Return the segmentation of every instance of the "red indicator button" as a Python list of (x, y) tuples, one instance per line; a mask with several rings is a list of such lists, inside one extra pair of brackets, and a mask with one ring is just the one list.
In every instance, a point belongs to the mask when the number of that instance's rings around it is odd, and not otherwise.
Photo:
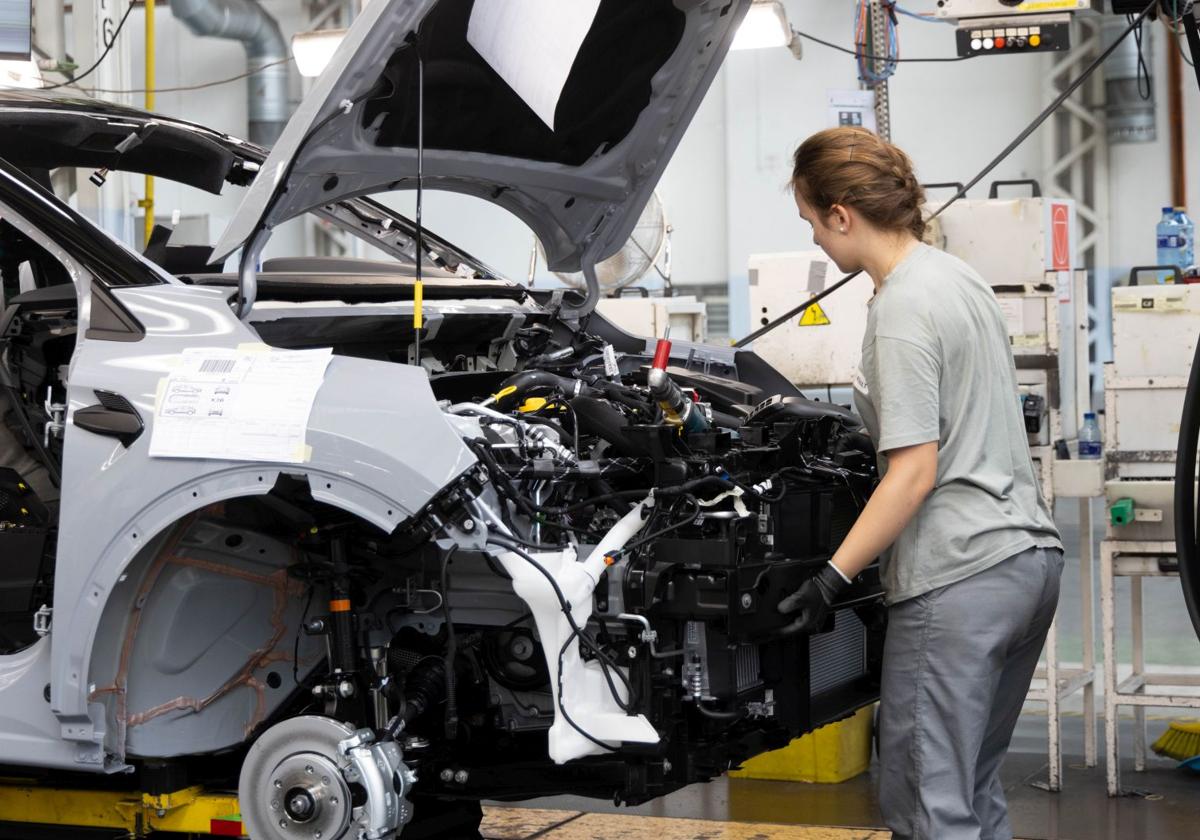
[(1003, 37), (997, 37), (995, 40), (995, 46), (997, 49), (1001, 49), (1005, 47), (1006, 43), (1006, 39)]

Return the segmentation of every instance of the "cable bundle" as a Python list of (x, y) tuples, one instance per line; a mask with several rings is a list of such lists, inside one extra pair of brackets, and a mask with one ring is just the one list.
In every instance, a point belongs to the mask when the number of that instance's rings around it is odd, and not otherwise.
[[(899, 56), (897, 25), (894, 2), (881, 2), (886, 13), (885, 20), (887, 47), (886, 53), (882, 56), (875, 55), (871, 34), (871, 4), (873, 0), (856, 0), (855, 19), (855, 48), (859, 79), (864, 83), (873, 85), (885, 82), (895, 73)], [(877, 71), (877, 61), (883, 59), (883, 68)]]

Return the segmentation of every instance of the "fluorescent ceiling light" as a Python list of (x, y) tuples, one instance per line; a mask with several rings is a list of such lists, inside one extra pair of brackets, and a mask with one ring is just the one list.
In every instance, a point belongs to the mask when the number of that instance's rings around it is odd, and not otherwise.
[(330, 29), (298, 33), (292, 37), (292, 50), (297, 68), (301, 75), (308, 77), (316, 77), (322, 73), (345, 36), (346, 29)]
[(785, 11), (780, 0), (755, 0), (747, 12), (730, 46), (731, 50), (792, 46), (795, 37), (788, 21)]

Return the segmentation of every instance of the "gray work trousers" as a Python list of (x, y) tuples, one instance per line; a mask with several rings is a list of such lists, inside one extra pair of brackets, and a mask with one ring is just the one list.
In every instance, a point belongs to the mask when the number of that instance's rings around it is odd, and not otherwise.
[(999, 772), (1057, 605), (1063, 560), (1060, 550), (1034, 547), (966, 579), (889, 607), (879, 714), (880, 805), (885, 824), (899, 840), (1011, 840), (1012, 834)]

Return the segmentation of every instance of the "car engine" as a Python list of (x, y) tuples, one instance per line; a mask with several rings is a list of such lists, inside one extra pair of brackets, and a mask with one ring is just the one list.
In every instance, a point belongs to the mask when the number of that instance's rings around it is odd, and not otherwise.
[[(854, 521), (875, 482), (874, 450), (849, 411), (792, 394), (745, 405), (746, 388), (734, 380), (671, 365), (671, 342), (661, 341), (650, 365), (580, 331), (566, 348), (532, 356), (514, 373), (488, 372), (493, 390), (463, 399), (464, 383), (434, 385), (445, 413), (479, 463), (426, 511), (387, 537), (335, 537), (329, 556), (331, 603), (368, 603), (372, 608), (316, 622), (330, 640), (330, 670), (314, 676), (314, 693), (339, 720), (360, 716), (395, 736), (426, 792), (472, 799), (523, 798), (569, 791), (634, 804), (714, 776), (875, 699), (884, 620), (874, 567), (854, 583), (820, 635), (790, 636), (776, 604), (828, 560)], [(378, 585), (356, 595), (356, 558), (386, 572)]]

